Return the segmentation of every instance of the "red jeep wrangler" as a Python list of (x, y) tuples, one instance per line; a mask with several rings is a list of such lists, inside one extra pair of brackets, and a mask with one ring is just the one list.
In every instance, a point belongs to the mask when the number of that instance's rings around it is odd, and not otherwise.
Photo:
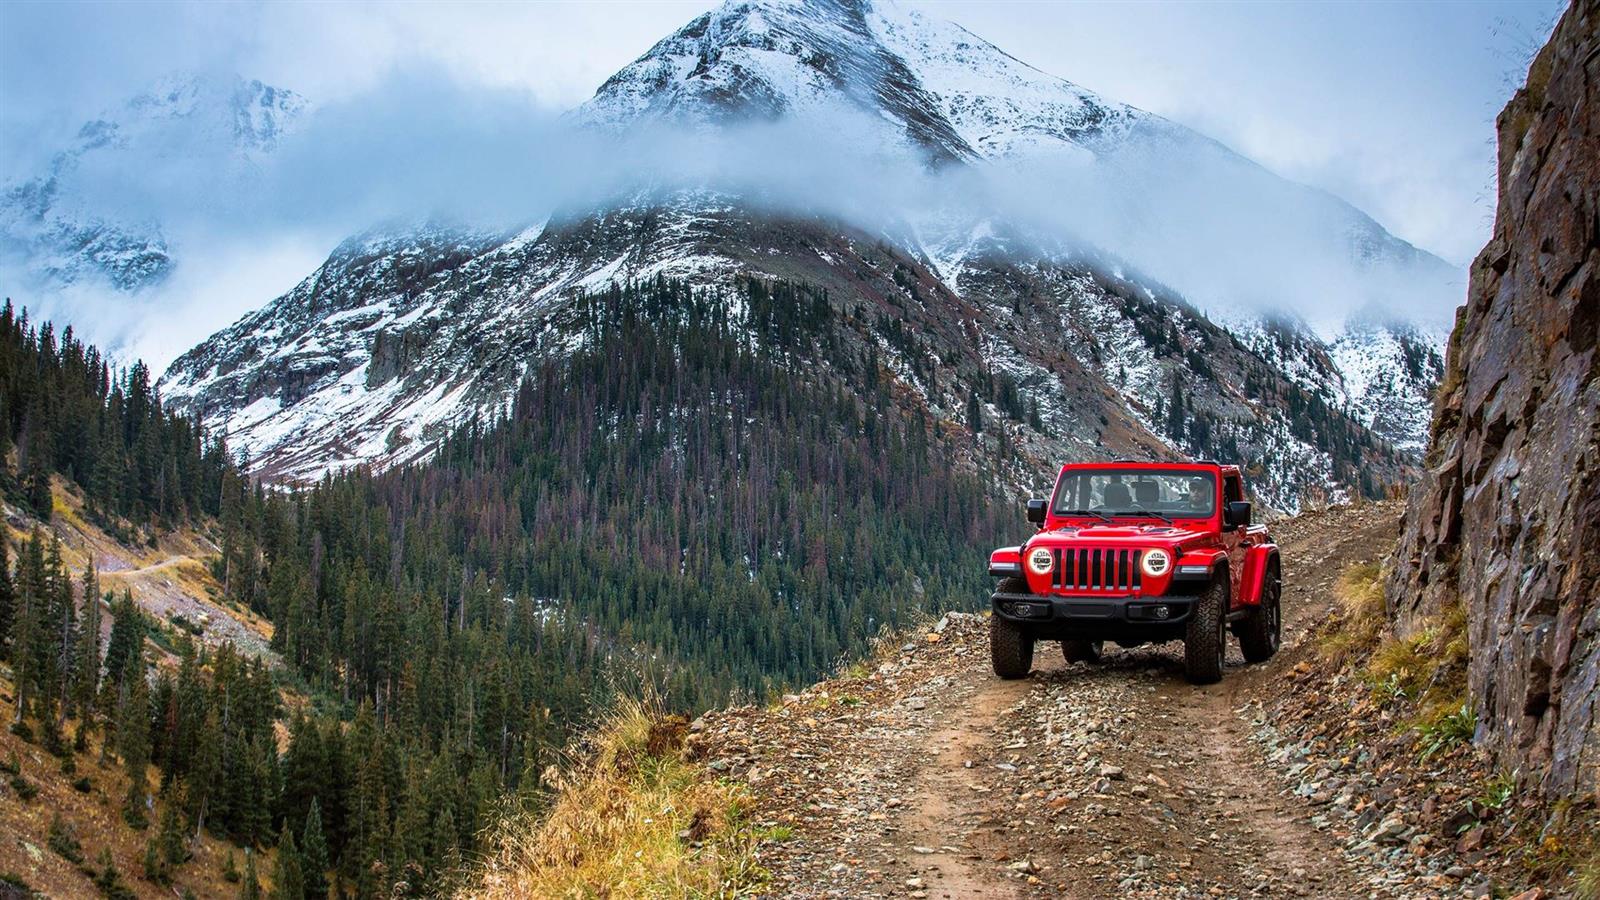
[(1278, 553), (1265, 525), (1251, 525), (1251, 503), (1245, 500), (1239, 467), (1208, 462), (1185, 464), (1119, 462), (1066, 465), (1060, 471), (1051, 500), (1029, 499), (1027, 516), (1039, 529), (1023, 546), (1002, 548), (991, 554), (990, 574), (1002, 578), (992, 598), (991, 647), (994, 672), (1004, 679), (1023, 678), (1030, 672), (1035, 640), (1060, 640), (1067, 661), (1095, 661), (1108, 640), (1125, 647), (1178, 639), (1184, 640), (1186, 675), (1192, 683), (1214, 683), (1222, 678), (1226, 645), (1224, 628), (1232, 629), (1248, 662), (1270, 659), (1280, 645), (1281, 568)]

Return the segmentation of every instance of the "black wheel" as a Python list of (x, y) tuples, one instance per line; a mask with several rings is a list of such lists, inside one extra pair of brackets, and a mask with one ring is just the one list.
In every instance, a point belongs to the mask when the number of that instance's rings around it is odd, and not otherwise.
[(1226, 615), (1229, 604), (1230, 588), (1226, 572), (1219, 574), (1197, 600), (1187, 626), (1185, 638), (1185, 666), (1187, 679), (1193, 684), (1210, 684), (1222, 679), (1226, 647)]
[(1236, 632), (1244, 658), (1251, 663), (1263, 662), (1271, 658), (1281, 646), (1281, 574), (1278, 560), (1274, 557), (1269, 563), (1262, 586), (1260, 602), (1239, 625)]
[(1067, 663), (1084, 662), (1089, 663), (1098, 662), (1102, 655), (1103, 641), (1083, 639), (1065, 639), (1060, 642), (1064, 657)]
[[(1030, 672), (1033, 653), (1033, 638), (1021, 626), (998, 615), (992, 615), (990, 622), (990, 637), (992, 664), (996, 675), (1004, 679), (1018, 679), (1026, 677)], [(999, 583), (998, 590), (1002, 593), (1030, 593), (1025, 580), (1018, 578), (1006, 578)]]

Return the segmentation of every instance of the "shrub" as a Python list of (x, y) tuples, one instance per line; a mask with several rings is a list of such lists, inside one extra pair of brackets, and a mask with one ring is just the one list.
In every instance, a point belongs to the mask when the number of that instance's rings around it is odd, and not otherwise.
[(1476, 714), (1469, 702), (1464, 702), (1457, 710), (1439, 716), (1420, 725), (1418, 729), (1420, 737), (1420, 760), (1425, 762), (1437, 754), (1470, 741), (1475, 733), (1477, 724)]
[(137, 900), (137, 895), (121, 881), (121, 876), (109, 851), (103, 849), (98, 859), (100, 871), (93, 880), (102, 895), (110, 900)]
[(1486, 782), (1483, 791), (1473, 802), (1479, 807), (1498, 811), (1506, 806), (1515, 795), (1516, 787), (1516, 774), (1500, 773)]
[(61, 819), (60, 814), (56, 812), (53, 816), (49, 829), (47, 843), (48, 847), (59, 856), (75, 864), (81, 864), (83, 860), (81, 845), (72, 829)]

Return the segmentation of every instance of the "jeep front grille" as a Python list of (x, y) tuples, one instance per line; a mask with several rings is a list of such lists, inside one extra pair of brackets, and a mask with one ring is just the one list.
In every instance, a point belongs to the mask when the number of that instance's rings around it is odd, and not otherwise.
[(1141, 550), (1101, 548), (1058, 548), (1053, 551), (1055, 559), (1051, 577), (1051, 586), (1060, 590), (1094, 592), (1131, 592), (1141, 588)]

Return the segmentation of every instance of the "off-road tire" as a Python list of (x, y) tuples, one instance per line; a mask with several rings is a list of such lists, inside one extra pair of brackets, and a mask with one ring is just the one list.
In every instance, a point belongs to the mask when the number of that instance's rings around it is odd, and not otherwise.
[(1102, 658), (1103, 641), (1084, 639), (1065, 639), (1061, 641), (1061, 645), (1065, 661), (1069, 663), (1083, 662), (1088, 663), (1098, 662)]
[[(1003, 679), (1013, 680), (1027, 677), (1031, 669), (1034, 645), (1034, 640), (1021, 626), (995, 614), (990, 617), (990, 640), (993, 669), (996, 675)], [(1006, 578), (999, 583), (998, 591), (1002, 593), (1031, 593), (1025, 580), (1020, 578)]]
[(1256, 663), (1264, 662), (1274, 656), (1281, 644), (1281, 597), (1282, 591), (1279, 561), (1275, 557), (1270, 560), (1262, 583), (1260, 603), (1251, 609), (1250, 614), (1236, 626), (1236, 634), (1239, 640), (1242, 653), (1247, 662)]
[(1224, 571), (1217, 576), (1195, 602), (1187, 625), (1184, 643), (1186, 677), (1192, 684), (1211, 684), (1222, 680), (1226, 648), (1226, 617), (1229, 604), (1230, 588), (1227, 575)]

